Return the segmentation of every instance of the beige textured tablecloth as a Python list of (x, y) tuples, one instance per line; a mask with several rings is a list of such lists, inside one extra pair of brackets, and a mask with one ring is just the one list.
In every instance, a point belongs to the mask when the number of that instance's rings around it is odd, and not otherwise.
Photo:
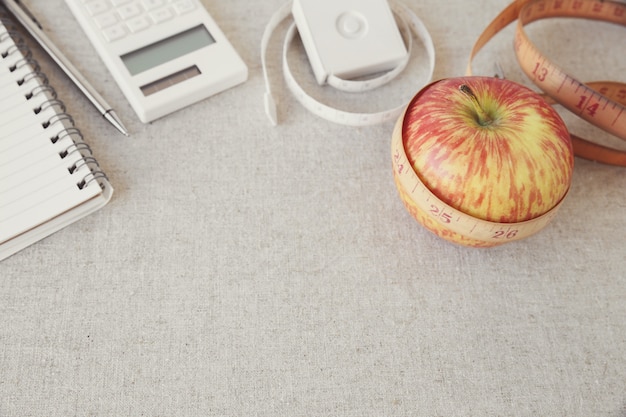
[[(422, 228), (407, 214), (396, 193), (391, 172), (390, 139), (393, 121), (366, 128), (347, 127), (320, 119), (298, 105), (282, 79), (280, 57), (286, 22), (273, 35), (268, 53), (269, 76), (279, 103), (280, 126), (271, 127), (264, 114), (260, 45), (264, 27), (282, 1), (202, 1), (249, 66), (248, 82), (150, 124), (140, 123), (61, 0), (25, 1), (52, 38), (113, 105), (132, 133), (125, 139), (109, 126), (36, 46), (33, 50), (116, 188), (113, 200), (103, 209), (0, 263), (0, 416), (569, 416), (626, 417), (626, 170), (577, 159), (571, 192), (554, 222), (530, 239), (486, 250), (469, 249), (444, 242)], [(626, 80), (626, 28), (603, 23), (558, 19), (533, 24), (528, 30), (535, 43), (555, 61), (584, 80)], [(435, 79), (463, 75), (471, 46), (485, 25), (507, 4), (505, 0), (443, 2), (406, 0), (430, 30), (437, 52)], [(297, 76), (317, 96), (360, 111), (381, 110), (411, 97), (423, 82), (425, 54), (418, 43), (407, 72), (382, 90), (357, 98), (315, 87), (303, 49), (298, 42), (289, 51)], [(513, 27), (509, 27), (482, 50), (474, 65), (476, 74), (493, 75), (493, 61), (499, 61), (507, 78), (532, 86), (517, 67), (512, 48)], [(563, 115), (573, 131), (624, 147), (574, 118)]]

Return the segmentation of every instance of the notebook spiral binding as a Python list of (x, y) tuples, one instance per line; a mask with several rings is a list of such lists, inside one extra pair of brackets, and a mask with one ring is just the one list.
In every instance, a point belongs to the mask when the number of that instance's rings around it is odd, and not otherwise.
[[(66, 106), (57, 96), (55, 89), (49, 85), (48, 79), (42, 71), (36, 59), (32, 57), (32, 53), (19, 32), (16, 29), (12, 20), (3, 15), (4, 11), (0, 7), (0, 19), (6, 30), (0, 33), (0, 44), (7, 39), (12, 38), (12, 44), (5, 50), (0, 51), (0, 58), (5, 59), (18, 51), (22, 56), (8, 69), (12, 72), (29, 65), (29, 71), (17, 82), (19, 86), (27, 86), (31, 80), (39, 80), (30, 91), (26, 90), (25, 96), (28, 101), (42, 94), (46, 94), (46, 100), (36, 105), (33, 109), (34, 114), (38, 114), (49, 108), (55, 107), (57, 112), (48, 119), (42, 122), (42, 127), (51, 131), (58, 123), (62, 124), (62, 129), (54, 131), (50, 138), (52, 145), (56, 144), (66, 138), (71, 139), (72, 143), (59, 151), (59, 157), (72, 163), (66, 168), (71, 176), (78, 174), (82, 168), (87, 167), (89, 172), (77, 178), (76, 185), (81, 190), (96, 180), (102, 189), (106, 187), (100, 180), (108, 181), (108, 178), (95, 158), (90, 147), (84, 140), (81, 132), (75, 125), (72, 116), (66, 112)], [(78, 153), (80, 157), (72, 159), (68, 156)]]

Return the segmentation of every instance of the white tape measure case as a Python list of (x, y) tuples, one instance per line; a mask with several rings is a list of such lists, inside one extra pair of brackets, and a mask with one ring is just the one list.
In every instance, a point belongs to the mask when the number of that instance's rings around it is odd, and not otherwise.
[(132, 0), (124, 2), (117, 6), (111, 0), (64, 0), (67, 4), (108, 69), (142, 122), (149, 122), (241, 83), (248, 78), (248, 68), (207, 11), (198, 0)]
[(399, 65), (406, 58), (407, 50), (387, 0), (294, 0), (292, 8), (293, 17), (317, 81), (321, 85), (325, 84), (326, 80), (330, 75), (343, 79), (351, 79), (389, 70)]
[[(375, 72), (361, 78), (347, 79), (336, 74), (342, 70), (329, 70), (316, 60), (319, 55), (307, 53), (311, 67), (321, 69), (321, 77), (316, 74), (316, 79), (320, 85), (324, 84), (341, 91), (353, 93), (362, 93), (379, 87), (391, 81), (404, 70), (410, 58), (414, 36), (419, 40), (428, 56), (427, 64), (428, 72), (426, 80), (418, 79), (419, 89), (432, 80), (435, 63), (435, 50), (431, 36), (423, 23), (414, 12), (403, 4), (393, 0), (337, 0), (333, 7), (334, 12), (324, 16), (324, 6), (330, 0), (322, 0), (314, 5), (312, 0), (290, 0), (282, 5), (271, 17), (264, 31), (261, 41), (261, 61), (266, 88), (264, 96), (264, 103), (266, 115), (275, 127), (278, 123), (277, 103), (274, 97), (268, 71), (266, 53), (273, 33), (283, 20), (294, 18), (283, 39), (282, 58), (282, 70), (288, 88), (296, 99), (307, 109), (323, 119), (350, 126), (366, 126), (396, 119), (405, 106), (406, 102), (388, 109), (371, 113), (364, 113), (342, 110), (326, 104), (310, 95), (298, 82), (292, 73), (287, 57), (287, 51), (299, 30), (294, 13), (298, 14), (298, 8), (305, 2), (315, 10), (313, 21), (320, 18), (326, 22), (317, 28), (330, 30), (338, 25), (349, 32), (359, 32), (362, 23), (346, 22), (345, 11), (361, 10), (360, 14), (367, 15), (373, 10), (362, 6), (370, 1), (382, 6), (391, 13), (391, 20), (380, 19), (383, 13), (378, 14), (372, 21), (387, 21), (386, 29), (394, 33), (391, 37), (383, 35), (380, 30), (369, 30), (373, 25), (367, 27), (366, 33), (370, 35), (372, 40), (365, 42), (375, 42), (363, 48), (366, 60), (378, 59), (376, 43), (381, 42), (389, 48), (389, 38), (395, 39), (396, 31), (398, 35), (399, 51), (394, 58), (387, 61), (385, 65), (391, 67), (387, 71), (383, 70), (384, 66), (377, 67)], [(325, 41), (320, 43), (326, 45), (325, 49), (338, 48), (338, 43)], [(407, 36), (403, 39), (396, 24), (397, 19)], [(344, 57), (353, 64), (354, 53), (345, 53)], [(360, 69), (366, 72), (372, 71), (372, 67), (367, 65), (359, 65)], [(346, 52), (345, 45), (337, 50)], [(301, 36), (303, 44), (308, 35)], [(336, 33), (330, 36), (336, 37)]]

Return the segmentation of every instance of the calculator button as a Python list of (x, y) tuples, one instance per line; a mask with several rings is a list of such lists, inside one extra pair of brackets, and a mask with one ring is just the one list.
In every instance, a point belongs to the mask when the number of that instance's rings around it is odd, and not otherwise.
[(168, 8), (163, 8), (154, 11), (150, 13), (150, 17), (151, 17), (154, 23), (160, 23), (170, 19), (174, 17), (174, 13)]
[(135, 3), (129, 3), (131, 4), (124, 5), (117, 8), (117, 11), (120, 17), (124, 20), (140, 15), (142, 11), (140, 7), (140, 6)]
[(93, 16), (106, 11), (109, 9), (109, 5), (107, 1), (103, 0), (94, 0), (85, 4), (85, 6), (88, 12), (91, 16)]
[(118, 20), (114, 13), (104, 13), (94, 17), (94, 20), (98, 27), (102, 29), (113, 25), (119, 22), (118, 21)]
[(126, 35), (126, 31), (123, 26), (119, 25), (115, 26), (103, 29), (102, 32), (106, 40), (110, 42), (117, 40), (124, 37)]
[(111, 0), (111, 1), (115, 7), (121, 6), (121, 5), (129, 3), (133, 1), (134, 0)]
[(129, 29), (132, 33), (136, 33), (147, 28), (151, 25), (151, 21), (145, 16), (140, 16), (126, 21), (126, 24)]
[(165, 0), (142, 0), (141, 2), (146, 10), (150, 11), (160, 7), (165, 4)]
[(173, 6), (175, 10), (178, 14), (182, 14), (190, 12), (194, 10), (195, 9), (195, 5), (192, 1), (188, 0), (180, 0), (173, 3)]

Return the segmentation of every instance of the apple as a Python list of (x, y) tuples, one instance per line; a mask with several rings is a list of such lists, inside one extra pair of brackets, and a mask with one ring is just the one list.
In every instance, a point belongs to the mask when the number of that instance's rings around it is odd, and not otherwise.
[[(572, 143), (567, 128), (558, 113), (538, 94), (526, 87), (509, 80), (492, 77), (469, 76), (439, 80), (423, 88), (411, 101), (398, 121), (403, 146), (410, 165), (426, 188), (447, 205), (471, 217), (488, 221), (511, 224), (532, 220), (556, 207), (565, 197), (571, 185), (574, 162)], [(461, 234), (451, 230), (447, 225), (416, 205), (409, 192), (402, 187), (394, 170), (396, 184), (401, 198), (411, 215), (428, 230), (449, 241), (466, 246), (483, 247), (504, 243), (507, 239), (497, 242), (476, 238), (470, 234)]]

